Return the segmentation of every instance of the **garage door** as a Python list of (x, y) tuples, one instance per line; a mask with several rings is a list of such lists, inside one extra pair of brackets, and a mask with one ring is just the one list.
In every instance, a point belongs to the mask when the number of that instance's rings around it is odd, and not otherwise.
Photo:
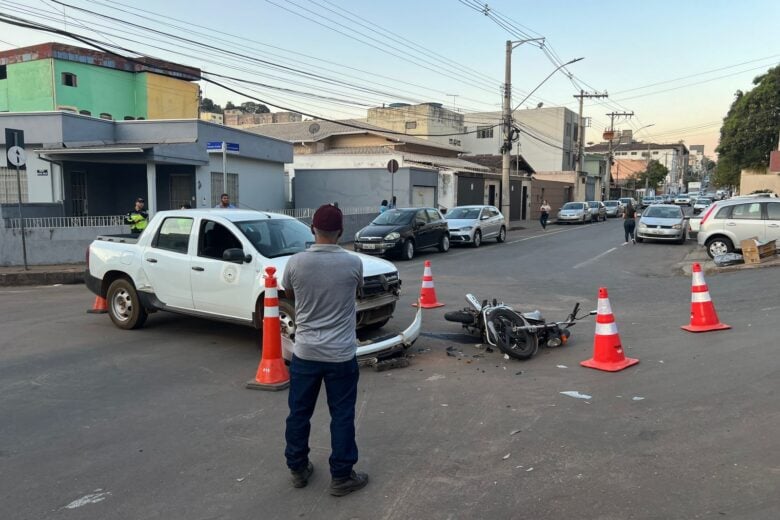
[(416, 207), (435, 207), (435, 187), (423, 186), (413, 186), (413, 191), (412, 189), (413, 197), (412, 204)]

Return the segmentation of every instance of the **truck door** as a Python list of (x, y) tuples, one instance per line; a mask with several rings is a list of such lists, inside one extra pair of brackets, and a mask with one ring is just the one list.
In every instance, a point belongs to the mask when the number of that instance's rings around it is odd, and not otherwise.
[(143, 253), (143, 269), (152, 285), (155, 295), (160, 301), (168, 306), (185, 309), (193, 309), (193, 303), (190, 282), (189, 257), (188, 253), (193, 224), (193, 218), (173, 217), (167, 217), (161, 224), (152, 240), (151, 245), (146, 247)]
[(244, 240), (226, 226), (215, 221), (203, 218), (200, 223), (195, 254), (191, 258), (191, 284), (195, 309), (202, 312), (242, 319), (251, 320), (255, 305), (253, 298), (255, 291), (255, 285), (260, 283), (259, 277), (254, 268), (255, 263), (236, 263), (223, 260), (223, 253), (226, 249), (241, 248), (248, 254), (257, 254), (248, 242)]

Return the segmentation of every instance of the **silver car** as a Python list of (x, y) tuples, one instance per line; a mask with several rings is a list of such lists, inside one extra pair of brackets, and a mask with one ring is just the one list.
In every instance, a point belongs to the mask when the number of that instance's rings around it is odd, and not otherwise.
[(650, 206), (645, 210), (640, 219), (636, 231), (636, 242), (642, 242), (646, 239), (670, 241), (675, 241), (679, 244), (683, 244), (687, 236), (687, 223), (683, 211), (679, 206), (663, 204), (655, 204)]
[(484, 239), (495, 239), (500, 243), (505, 241), (506, 235), (506, 229), (503, 215), (495, 206), (470, 205), (451, 208), (444, 217), (447, 221), (450, 233), (450, 240), (452, 244), (470, 244), (474, 247), (479, 247)]
[(603, 202), (597, 201), (588, 201), (587, 203), (589, 207), (592, 222), (606, 221), (607, 218), (606, 213), (606, 208)]
[(558, 224), (567, 223), (585, 223), (591, 221), (591, 216), (590, 209), (587, 203), (583, 202), (569, 202), (563, 205), (559, 211), (557, 221)]
[(697, 239), (699, 245), (705, 246), (709, 256), (712, 257), (738, 250), (741, 241), (755, 236), (759, 241), (780, 240), (780, 199), (774, 198), (733, 198), (713, 203), (703, 214)]
[(622, 217), (624, 212), (624, 207), (619, 200), (610, 200), (604, 202), (607, 217)]
[(709, 198), (697, 198), (693, 205), (693, 214), (696, 215), (704, 211), (707, 207), (713, 203), (713, 199)]

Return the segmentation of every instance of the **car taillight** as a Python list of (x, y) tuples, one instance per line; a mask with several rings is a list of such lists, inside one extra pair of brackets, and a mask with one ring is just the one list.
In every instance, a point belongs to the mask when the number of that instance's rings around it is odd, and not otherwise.
[(700, 226), (703, 225), (714, 210), (716, 205), (711, 205), (707, 210), (703, 216), (700, 223)]

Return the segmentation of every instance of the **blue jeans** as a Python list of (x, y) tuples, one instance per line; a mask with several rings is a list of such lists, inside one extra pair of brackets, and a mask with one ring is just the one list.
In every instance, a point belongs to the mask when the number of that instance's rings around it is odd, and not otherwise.
[(548, 222), (549, 214), (546, 212), (542, 212), (540, 216), (540, 220), (541, 226), (545, 229)]
[(321, 385), (324, 380), (330, 414), (331, 454), (329, 461), (331, 474), (334, 479), (349, 477), (353, 466), (358, 461), (358, 451), (355, 439), (355, 410), (359, 370), (356, 358), (345, 362), (326, 362), (306, 360), (293, 356), (290, 367), (290, 383), (288, 399), (290, 413), (286, 421), (286, 446), (285, 455), (288, 467), (292, 470), (300, 470), (306, 467), (309, 461), (309, 438), (311, 427), (310, 420), (314, 412)]
[(625, 242), (629, 242), (630, 238), (632, 240), (636, 237), (634, 236), (636, 223), (634, 218), (628, 218), (624, 220), (624, 226)]

